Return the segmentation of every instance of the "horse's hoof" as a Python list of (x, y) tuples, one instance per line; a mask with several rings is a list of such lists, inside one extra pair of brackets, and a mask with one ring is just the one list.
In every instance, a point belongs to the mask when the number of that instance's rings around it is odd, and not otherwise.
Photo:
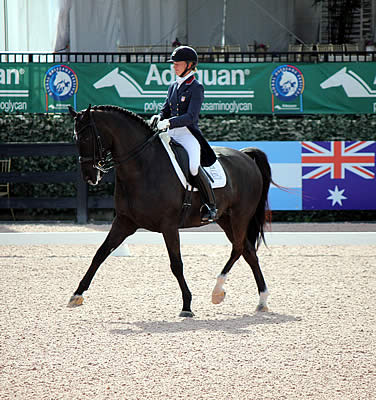
[(269, 310), (268, 306), (266, 305), (259, 304), (256, 308), (256, 310), (254, 311), (259, 312), (268, 312)]
[(72, 308), (77, 307), (82, 305), (84, 299), (82, 295), (73, 295), (70, 299), (69, 303), (68, 303), (67, 307)]
[(181, 314), (180, 312), (179, 317), (187, 318), (191, 318), (194, 317), (194, 313), (190, 311), (181, 311)]
[(219, 292), (213, 292), (212, 295), (212, 303), (215, 304), (220, 304), (224, 299), (226, 295), (226, 292), (223, 290)]

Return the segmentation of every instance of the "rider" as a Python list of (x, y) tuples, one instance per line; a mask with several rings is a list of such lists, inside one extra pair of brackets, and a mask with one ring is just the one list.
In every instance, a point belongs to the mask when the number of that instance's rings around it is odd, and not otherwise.
[(157, 123), (158, 130), (164, 130), (168, 129), (169, 136), (184, 147), (188, 154), (190, 172), (194, 179), (195, 186), (199, 189), (201, 196), (206, 207), (202, 211), (201, 222), (213, 222), (217, 217), (217, 211), (214, 193), (209, 179), (206, 173), (200, 165), (200, 163), (204, 166), (210, 166), (217, 160), (214, 152), (203, 136), (198, 126), (199, 115), (202, 103), (204, 99), (204, 88), (202, 84), (195, 79), (195, 75), (198, 58), (196, 51), (192, 48), (188, 46), (179, 46), (173, 52), (168, 62), (173, 62), (175, 72), (177, 76), (176, 81), (171, 84), (168, 90), (167, 97), (159, 115), (153, 115), (150, 121), (152, 125)]

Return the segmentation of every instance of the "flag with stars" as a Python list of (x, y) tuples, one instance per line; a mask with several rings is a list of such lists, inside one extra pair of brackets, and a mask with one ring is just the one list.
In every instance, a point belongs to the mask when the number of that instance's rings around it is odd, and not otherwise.
[(376, 141), (336, 141), (334, 142), (301, 142), (302, 150), (302, 208), (306, 210), (333, 209), (376, 209), (376, 181), (375, 176), (376, 172), (375, 163)]

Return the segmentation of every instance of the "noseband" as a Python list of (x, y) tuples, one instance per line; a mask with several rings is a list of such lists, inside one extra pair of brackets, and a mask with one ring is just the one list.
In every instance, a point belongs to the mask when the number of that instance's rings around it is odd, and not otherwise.
[(93, 137), (93, 157), (87, 157), (79, 156), (79, 163), (84, 163), (93, 162), (93, 167), (104, 173), (109, 172), (114, 166), (112, 160), (112, 156), (110, 151), (105, 149), (103, 145), (103, 139), (101, 135), (96, 126), (92, 113), (90, 111), (89, 116), (90, 121), (75, 133), (76, 140), (78, 140), (78, 134), (89, 128), (91, 133)]
[(128, 161), (137, 157), (159, 134), (158, 131), (144, 142), (137, 146), (129, 153), (127, 155), (114, 160), (110, 150), (106, 150), (103, 145), (104, 140), (102, 136), (98, 130), (95, 123), (92, 113), (90, 111), (89, 115), (90, 121), (76, 132), (75, 135), (76, 140), (78, 140), (78, 134), (89, 128), (94, 140), (93, 141), (93, 157), (85, 157), (79, 156), (79, 163), (84, 163), (93, 162), (93, 167), (104, 173), (108, 173), (114, 166)]

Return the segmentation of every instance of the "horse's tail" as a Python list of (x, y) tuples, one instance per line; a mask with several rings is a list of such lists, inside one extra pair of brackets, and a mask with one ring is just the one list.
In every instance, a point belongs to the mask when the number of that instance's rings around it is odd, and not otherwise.
[(256, 211), (248, 226), (247, 236), (251, 243), (257, 248), (258, 248), (262, 240), (266, 245), (264, 233), (264, 228), (267, 222), (271, 222), (271, 213), (268, 202), (268, 194), (271, 183), (274, 183), (272, 179), (271, 168), (266, 155), (264, 152), (256, 148), (247, 148), (240, 150), (255, 161), (262, 175), (263, 183), (261, 197), (256, 209)]

